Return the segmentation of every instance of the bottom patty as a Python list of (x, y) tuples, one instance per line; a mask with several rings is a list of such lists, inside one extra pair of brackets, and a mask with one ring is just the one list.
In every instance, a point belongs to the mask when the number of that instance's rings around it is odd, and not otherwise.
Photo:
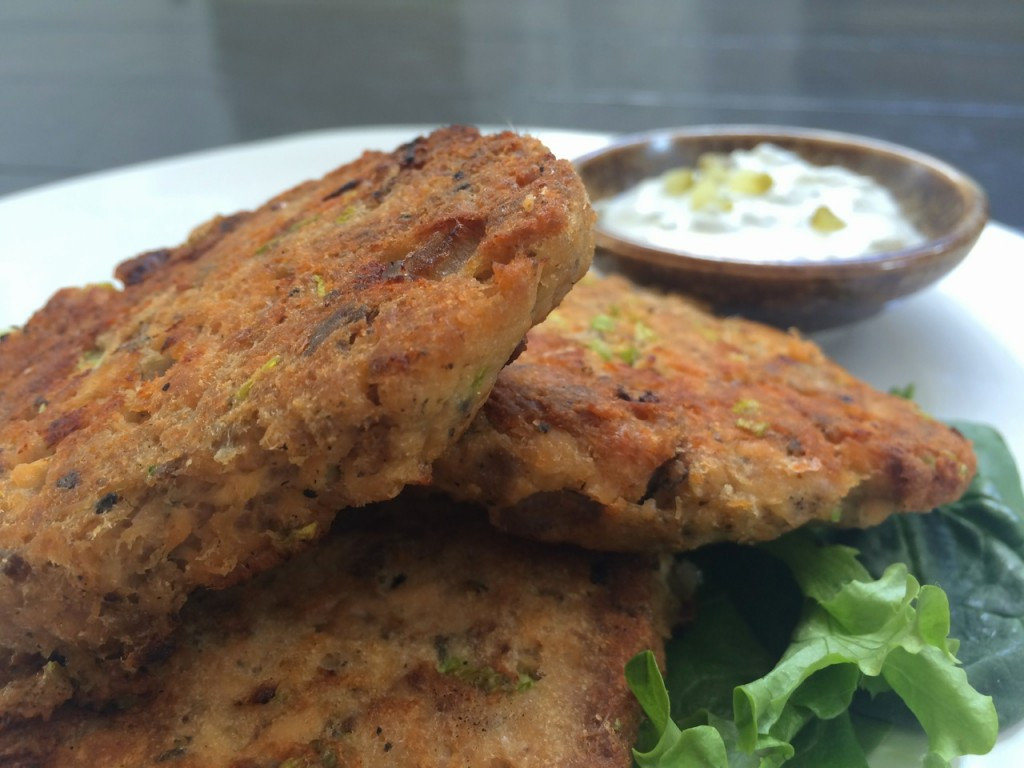
[(16, 721), (0, 731), (0, 764), (7, 766), (132, 766), (298, 768), (305, 766), (628, 766), (640, 716), (624, 681), (623, 666), (634, 653), (663, 645), (667, 600), (656, 562), (646, 558), (602, 554), (520, 541), (492, 531), (482, 510), (407, 496), (393, 503), (344, 514), (331, 537), (304, 556), (233, 589), (197, 595), (188, 603), (169, 658), (147, 674), (152, 692), (102, 714), (66, 705), (49, 720)]

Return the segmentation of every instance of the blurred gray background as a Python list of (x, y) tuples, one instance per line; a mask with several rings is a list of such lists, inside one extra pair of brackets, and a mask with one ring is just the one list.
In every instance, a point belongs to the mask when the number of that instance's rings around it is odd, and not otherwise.
[(395, 0), (0, 0), (0, 195), (85, 172), (231, 143), (314, 129), (389, 123), (463, 122), (543, 126), (619, 132), (689, 124), (749, 122), (825, 127), (890, 139), (942, 157), (976, 177), (990, 193), (993, 218), (1024, 229), (1024, 2), (1017, 0)]

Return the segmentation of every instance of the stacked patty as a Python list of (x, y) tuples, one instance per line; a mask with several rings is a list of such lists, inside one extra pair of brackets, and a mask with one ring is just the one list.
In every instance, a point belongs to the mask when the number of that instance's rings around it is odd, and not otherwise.
[(25, 720), (0, 733), (0, 764), (41, 768), (171, 766), (186, 768), (216, 766), (488, 766), (598, 768), (629, 765), (639, 719), (621, 670), (633, 653), (662, 645), (668, 605), (656, 561), (522, 541), (494, 532), (479, 508), (458, 508), (445, 501), (404, 499), (342, 515), (329, 538), (294, 560), (231, 589), (199, 595), (186, 605), (169, 659), (152, 672), (153, 693), (102, 715), (64, 706), (49, 721)]
[(462, 439), (436, 464), (435, 482), (454, 496), (488, 504), (493, 522), (505, 530), (549, 541), (565, 541), (608, 551), (680, 551), (723, 540), (746, 542), (769, 540), (813, 520), (859, 527), (875, 525), (894, 512), (925, 511), (960, 497), (976, 472), (970, 441), (922, 412), (914, 402), (876, 390), (827, 358), (815, 344), (801, 337), (737, 317), (717, 318), (689, 299), (645, 289), (615, 277), (584, 279), (549, 318), (529, 334), (527, 351), (503, 371), (487, 403)]
[(5, 336), (0, 351), (0, 660), (0, 714), (44, 715), (68, 695), (101, 701), (131, 687), (135, 672), (159, 654), (187, 595), (196, 588), (223, 588), (273, 566), (325, 534), (338, 509), (394, 497), (405, 484), (427, 481), (431, 463), (467, 425), (530, 326), (545, 316), (590, 264), (592, 213), (579, 177), (535, 140), (508, 133), (483, 138), (475, 130), (452, 127), (387, 153), (371, 152), (325, 176), (283, 193), (257, 210), (208, 222), (178, 248), (147, 253), (117, 268), (125, 290), (99, 286), (61, 291), (21, 330)]

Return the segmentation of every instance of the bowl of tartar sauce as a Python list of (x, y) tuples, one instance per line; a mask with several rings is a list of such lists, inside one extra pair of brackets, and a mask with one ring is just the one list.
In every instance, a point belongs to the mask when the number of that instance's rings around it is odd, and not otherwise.
[(698, 297), (722, 313), (736, 313), (782, 326), (813, 331), (863, 319), (881, 310), (885, 305), (935, 282), (960, 262), (975, 243), (987, 220), (987, 199), (982, 189), (963, 173), (934, 157), (882, 141), (838, 132), (765, 126), (709, 126), (630, 135), (575, 161), (597, 212), (596, 237), (601, 268), (622, 271), (641, 282), (654, 283)]

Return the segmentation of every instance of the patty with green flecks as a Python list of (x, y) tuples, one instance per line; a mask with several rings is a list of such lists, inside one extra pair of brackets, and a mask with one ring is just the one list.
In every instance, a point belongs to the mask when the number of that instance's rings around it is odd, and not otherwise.
[(771, 539), (815, 519), (847, 526), (872, 526), (894, 512), (927, 511), (962, 495), (976, 469), (970, 442), (904, 398), (880, 392), (830, 361), (812, 341), (736, 317), (716, 318), (691, 301), (636, 286), (620, 277), (588, 277), (579, 283), (546, 321), (529, 333), (527, 351), (502, 372), (489, 400), (463, 438), (436, 464), (435, 483), (455, 496), (488, 504), (495, 523), (506, 530), (550, 541), (567, 541), (607, 551), (682, 550), (721, 540), (748, 542)]
[(102, 714), (66, 704), (47, 721), (22, 721), (0, 729), (0, 764), (41, 768), (174, 766), (178, 768), (302, 767), (445, 768), (452, 766), (501, 766), (505, 768), (618, 768), (629, 765), (640, 716), (621, 670), (632, 655), (650, 647), (660, 656), (671, 607), (657, 562), (643, 557), (592, 553), (569, 547), (536, 544), (499, 534), (488, 524), (484, 510), (403, 498), (338, 518), (333, 534), (290, 562), (232, 589), (195, 596), (186, 606), (167, 659), (149, 671), (152, 692)]
[(426, 481), (431, 463), (464, 429), (531, 325), (541, 319), (587, 268), (592, 254), (592, 213), (582, 184), (568, 163), (557, 160), (538, 141), (510, 133), (482, 137), (471, 128), (449, 128), (412, 142), (391, 153), (371, 152), (320, 179), (300, 184), (251, 212), (216, 218), (196, 230), (180, 247), (146, 253), (117, 267), (123, 289), (100, 285), (61, 291), (21, 329), (0, 336), (0, 717), (42, 716), (68, 695), (101, 701), (130, 686), (131, 674), (160, 655), (177, 611), (194, 588), (223, 588), (276, 564), (323, 534), (338, 509), (393, 497), (406, 484)]

